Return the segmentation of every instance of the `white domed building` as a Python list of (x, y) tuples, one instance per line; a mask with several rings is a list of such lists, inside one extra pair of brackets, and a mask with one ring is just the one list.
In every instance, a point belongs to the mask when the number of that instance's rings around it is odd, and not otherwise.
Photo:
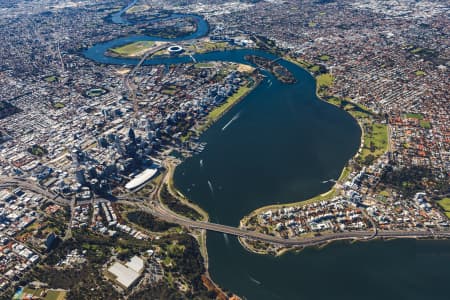
[(168, 51), (171, 56), (173, 55), (177, 55), (183, 52), (184, 50), (181, 46), (177, 45), (175, 45), (168, 47)]

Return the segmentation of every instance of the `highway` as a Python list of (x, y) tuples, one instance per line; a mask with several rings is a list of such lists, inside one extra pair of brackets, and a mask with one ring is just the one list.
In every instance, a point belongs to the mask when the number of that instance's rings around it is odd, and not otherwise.
[[(376, 238), (450, 238), (450, 231), (382, 231), (374, 229), (370, 230), (346, 232), (341, 232), (319, 235), (314, 237), (295, 239), (287, 239), (235, 227), (204, 221), (195, 221), (176, 214), (165, 207), (158, 201), (143, 202), (141, 198), (131, 200), (118, 200), (118, 202), (135, 206), (142, 210), (159, 218), (165, 221), (177, 224), (192, 229), (199, 229), (228, 234), (233, 236), (275, 244), (287, 246), (305, 247), (318, 245), (339, 240), (370, 240)], [(0, 188), (11, 187), (19, 187), (44, 196), (60, 204), (67, 205), (71, 204), (69, 200), (66, 200), (38, 186), (37, 183), (18, 178), (8, 178), (0, 177)]]
[(40, 187), (37, 183), (27, 179), (11, 177), (0, 177), (0, 188), (20, 187), (26, 190), (28, 190), (40, 195), (44, 196), (49, 199), (57, 203), (65, 206), (70, 205), (70, 200), (67, 200), (51, 192)]
[(450, 231), (441, 232), (423, 231), (379, 231), (371, 230), (347, 232), (342, 232), (320, 235), (315, 237), (296, 239), (286, 239), (257, 232), (220, 224), (202, 221), (195, 221), (175, 214), (169, 211), (157, 202), (152, 201), (149, 207), (141, 203), (132, 202), (123, 200), (121, 202), (138, 206), (142, 210), (163, 220), (193, 229), (202, 229), (231, 235), (251, 240), (256, 240), (269, 243), (287, 246), (306, 247), (319, 245), (333, 241), (344, 240), (370, 240), (376, 238), (450, 238)]

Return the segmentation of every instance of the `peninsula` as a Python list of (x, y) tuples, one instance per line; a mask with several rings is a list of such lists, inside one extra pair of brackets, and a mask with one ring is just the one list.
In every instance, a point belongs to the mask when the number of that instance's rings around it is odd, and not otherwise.
[(411, 300), (432, 296), (445, 299), (449, 259), (450, 222), (449, 137), (449, 64), (447, 7), (440, 1), (319, 1), (313, 0), (233, 1), (131, 0), (125, 7), (123, 1), (0, 0), (0, 40), (0, 211), (1, 299), (240, 299), (357, 299), (407, 296)]

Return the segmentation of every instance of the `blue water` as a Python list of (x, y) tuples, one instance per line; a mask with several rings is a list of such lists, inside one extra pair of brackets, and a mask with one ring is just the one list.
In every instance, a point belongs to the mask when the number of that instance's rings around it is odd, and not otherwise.
[(127, 20), (122, 17), (125, 12), (132, 7), (139, 1), (137, 0), (133, 0), (133, 1), (123, 8), (118, 12), (111, 15), (111, 19), (113, 23), (117, 24), (128, 25), (130, 24)]
[[(265, 73), (267, 77), (258, 87), (203, 134), (200, 140), (207, 143), (206, 149), (200, 154), (185, 160), (175, 171), (175, 184), (185, 195), (208, 211), (212, 220), (224, 224), (237, 225), (241, 217), (252, 210), (266, 204), (290, 202), (308, 198), (328, 190), (333, 183), (322, 184), (322, 181), (337, 177), (345, 164), (356, 151), (359, 145), (361, 133), (356, 121), (345, 112), (316, 98), (314, 80), (306, 71), (282, 59), (280, 63), (290, 70), (297, 79), (297, 83), (292, 85), (282, 84), (269, 74)], [(424, 241), (402, 240), (387, 242), (380, 241), (354, 244), (336, 243), (323, 249), (308, 249), (298, 254), (288, 254), (278, 258), (253, 254), (244, 250), (235, 238), (209, 233), (207, 242), (211, 276), (219, 285), (249, 299), (448, 299), (447, 280), (450, 276), (450, 241)], [(100, 63), (111, 64), (134, 65), (139, 60), (110, 57), (103, 55), (107, 49), (140, 40), (158, 41), (163, 39), (147, 36), (131, 36), (96, 45), (84, 52), (84, 56)], [(253, 54), (273, 59), (275, 55), (255, 50), (234, 50), (195, 55), (197, 61), (225, 61), (245, 63), (244, 55)], [(190, 62), (190, 57), (172, 57), (174, 58), (146, 60), (145, 64), (174, 64)], [(167, 41), (187, 40), (204, 36), (208, 31), (208, 24), (198, 19), (198, 31), (186, 37)]]

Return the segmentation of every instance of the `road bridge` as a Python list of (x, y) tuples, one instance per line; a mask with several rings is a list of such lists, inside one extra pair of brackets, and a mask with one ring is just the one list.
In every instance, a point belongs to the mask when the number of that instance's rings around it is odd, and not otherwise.
[[(228, 234), (233, 236), (275, 244), (287, 246), (305, 247), (318, 245), (339, 240), (369, 240), (375, 238), (450, 238), (450, 231), (430, 231), (426, 230), (418, 231), (380, 231), (375, 229), (371, 230), (344, 232), (330, 233), (308, 238), (291, 239), (287, 239), (231, 226), (204, 221), (196, 221), (176, 214), (166, 208), (156, 201), (151, 201), (147, 204), (143, 204), (142, 199), (137, 198), (130, 200), (118, 200), (118, 202), (135, 206), (143, 211), (153, 215), (165, 221), (177, 224), (188, 228), (199, 229)], [(52, 193), (43, 189), (36, 184), (25, 179), (17, 178), (6, 178), (2, 177), (0, 180), (0, 187), (19, 187), (43, 195), (52, 200), (58, 203), (66, 205), (70, 204), (70, 202)]]
[(195, 221), (175, 214), (165, 208), (157, 202), (152, 201), (149, 206), (131, 201), (122, 200), (121, 202), (138, 206), (141, 210), (153, 215), (165, 221), (177, 224), (186, 227), (194, 229), (201, 229), (220, 233), (224, 233), (242, 238), (287, 246), (305, 247), (318, 245), (333, 241), (344, 240), (370, 240), (376, 238), (432, 238), (436, 237), (441, 238), (450, 238), (450, 231), (441, 232), (421, 231), (378, 231), (375, 229), (371, 230), (344, 232), (340, 232), (320, 235), (309, 238), (287, 239), (231, 226), (203, 221)]

